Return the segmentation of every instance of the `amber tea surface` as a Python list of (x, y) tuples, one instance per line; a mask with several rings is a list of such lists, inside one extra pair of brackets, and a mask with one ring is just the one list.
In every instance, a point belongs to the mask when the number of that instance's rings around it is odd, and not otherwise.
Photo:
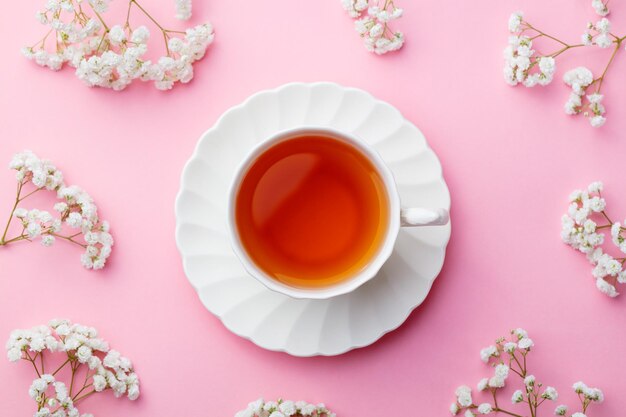
[(291, 286), (305, 288), (329, 286), (350, 278), (366, 267), (379, 250), (388, 228), (388, 198), (383, 181), (373, 164), (361, 151), (346, 143), (330, 137), (309, 135), (286, 139), (267, 150), (254, 161), (245, 174), (236, 196), (235, 221), (243, 247), (255, 264), (272, 278)]

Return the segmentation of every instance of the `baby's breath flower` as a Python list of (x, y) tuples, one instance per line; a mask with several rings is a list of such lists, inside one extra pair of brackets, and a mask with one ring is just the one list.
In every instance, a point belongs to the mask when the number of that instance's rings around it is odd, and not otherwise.
[[(531, 415), (542, 415), (537, 410), (546, 400), (553, 401), (558, 400), (558, 392), (553, 386), (546, 386), (537, 380), (527, 367), (527, 357), (530, 353), (530, 347), (535, 346), (527, 333), (522, 327), (510, 331), (510, 339), (504, 338), (496, 338), (496, 345), (492, 347), (498, 352), (504, 351), (511, 354), (502, 360), (508, 359), (507, 363), (494, 363), (494, 375), (490, 378), (483, 378), (477, 385), (478, 391), (483, 391), (488, 388), (494, 400), (494, 405), (487, 403), (475, 404), (472, 399), (471, 390), (468, 386), (462, 385), (455, 390), (456, 399), (450, 406), (449, 410), (452, 415), (472, 416), (489, 414), (493, 412), (517, 416), (519, 412), (512, 410), (506, 410), (502, 401), (498, 402), (498, 395), (501, 395), (507, 379), (511, 373), (514, 380), (516, 375), (520, 377), (523, 389), (516, 389), (511, 396), (511, 403), (515, 405), (524, 402), (530, 407)], [(590, 388), (582, 382), (578, 382), (573, 385), (574, 391), (578, 394), (583, 411), (587, 409), (591, 402), (602, 402), (604, 398), (602, 391), (596, 388)], [(578, 191), (572, 195), (572, 200), (580, 203), (590, 198), (586, 191)], [(488, 363), (493, 355), (494, 350), (491, 346), (481, 351), (481, 359)], [(554, 411), (554, 415), (563, 416), (567, 415), (567, 406), (559, 405)], [(589, 188), (589, 194), (599, 192), (602, 188), (602, 183), (592, 183)], [(237, 417), (250, 417), (248, 416), (238, 415)], [(578, 417), (584, 416), (579, 413)]]
[[(266, 402), (262, 399), (249, 403), (247, 408), (236, 413), (234, 417), (281, 417), (300, 416), (307, 417), (311, 416), (322, 417), (336, 417), (334, 413), (329, 410), (322, 404), (312, 404), (302, 401), (295, 402), (288, 400), (270, 401)], [(452, 411), (452, 407), (449, 409)]]
[[(11, 218), (19, 219), (23, 228), (22, 234), (13, 238), (6, 238), (11, 221), (7, 225), (4, 232), (0, 238), (0, 246), (22, 240), (32, 240), (40, 238), (43, 246), (50, 247), (60, 238), (85, 248), (85, 252), (81, 257), (81, 261), (84, 267), (98, 269), (104, 267), (114, 242), (112, 237), (106, 230), (110, 229), (108, 223), (101, 220), (97, 213), (97, 208), (90, 195), (77, 186), (68, 186), (64, 183), (62, 173), (49, 161), (41, 159), (31, 151), (25, 151), (14, 155), (8, 167), (17, 171), (18, 189), (16, 200), (21, 203), (28, 195), (40, 190), (54, 191), (59, 201), (54, 206), (54, 210), (59, 217), (54, 217), (52, 213), (44, 210), (17, 207), (13, 212)], [(64, 224), (70, 229), (76, 229), (66, 236), (61, 234)], [(26, 194), (25, 187), (32, 185), (36, 190)], [(86, 243), (80, 241), (79, 234)]]
[[(570, 196), (570, 206), (567, 213), (562, 218), (561, 236), (563, 241), (574, 249), (586, 254), (587, 258), (593, 267), (592, 274), (595, 279), (597, 289), (609, 297), (615, 297), (619, 294), (616, 287), (617, 283), (626, 283), (626, 272), (623, 267), (626, 258), (616, 258), (603, 251), (602, 246), (605, 240), (601, 229), (609, 229), (612, 243), (616, 245), (621, 252), (626, 253), (626, 240), (623, 235), (626, 229), (622, 227), (620, 222), (610, 222), (601, 226), (589, 217), (596, 215), (599, 222), (608, 220), (606, 212), (606, 201), (600, 194), (603, 189), (603, 184), (598, 181), (590, 184), (586, 191), (576, 190)], [(595, 94), (589, 96), (589, 102), (598, 104), (602, 97)], [(595, 214), (602, 213), (601, 217)]]
[[(49, 326), (37, 326), (31, 329), (19, 329), (12, 332), (6, 345), (8, 359), (13, 362), (20, 360), (24, 351), (33, 352), (41, 356), (41, 369), (38, 362), (33, 362), (30, 356), (23, 358), (32, 362), (40, 376), (34, 379), (29, 389), (29, 396), (38, 403), (38, 412), (34, 415), (44, 417), (76, 417), (80, 414), (75, 404), (83, 398), (71, 398), (66, 384), (54, 375), (43, 373), (43, 356), (56, 353), (66, 356), (67, 361), (59, 368), (70, 367), (73, 381), (76, 373), (81, 372), (80, 368), (89, 364), (85, 371), (84, 384), (82, 390), (73, 385), (82, 392), (91, 386), (96, 393), (111, 388), (116, 396), (126, 395), (131, 400), (135, 400), (139, 395), (139, 381), (130, 361), (114, 351), (110, 351), (107, 343), (98, 337), (98, 333), (94, 328), (72, 323), (68, 320), (50, 320)], [(56, 411), (52, 415), (47, 407), (41, 407), (44, 402), (50, 408), (60, 408), (62, 412)], [(110, 356), (116, 360), (101, 361), (98, 355)], [(89, 413), (81, 416), (92, 416)]]
[[(165, 44), (166, 55), (153, 62), (145, 57), (148, 50), (147, 42), (151, 34), (147, 27), (141, 25), (132, 31), (129, 25), (121, 24), (110, 25), (108, 29), (100, 20), (102, 16), (89, 16), (88, 9), (74, 10), (72, 2), (64, 1), (59, 8), (53, 7), (45, 13), (36, 16), (41, 23), (49, 26), (56, 34), (57, 39), (55, 53), (48, 52), (45, 48), (45, 37), (36, 48), (28, 47), (22, 49), (22, 55), (40, 65), (55, 70), (61, 69), (65, 64), (74, 68), (76, 76), (89, 86), (123, 90), (135, 80), (152, 81), (157, 89), (170, 90), (177, 82), (188, 83), (193, 77), (193, 64), (203, 57), (214, 36), (211, 24), (198, 25), (183, 32), (164, 29), (156, 22), (157, 29), (162, 33)], [(185, 20), (191, 18), (191, 0), (175, 0), (177, 18)], [(109, 0), (88, 0), (93, 11), (102, 14), (108, 10)], [(150, 20), (155, 21), (136, 1), (131, 1), (129, 7), (145, 14)], [(168, 48), (174, 39), (179, 39), (179, 48)], [(47, 19), (50, 10), (54, 10), (54, 19)]]
[[(375, 5), (370, 6), (371, 0), (341, 0), (342, 6), (350, 16), (355, 19), (355, 29), (363, 39), (366, 49), (379, 55), (398, 50), (404, 45), (404, 35), (400, 32), (393, 32), (389, 26), (391, 21), (399, 19), (403, 14), (403, 10), (395, 6), (393, 2), (385, 2), (385, 9)], [(368, 12), (364, 17), (365, 11)]]

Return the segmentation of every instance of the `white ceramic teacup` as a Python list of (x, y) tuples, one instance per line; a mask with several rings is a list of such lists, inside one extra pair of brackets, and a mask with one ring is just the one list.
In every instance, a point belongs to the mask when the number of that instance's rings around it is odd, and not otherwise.
[[(231, 244), (236, 254), (249, 274), (271, 290), (296, 298), (307, 299), (326, 299), (351, 292), (373, 278), (391, 255), (400, 227), (447, 225), (449, 218), (448, 210), (440, 208), (401, 208), (399, 195), (393, 175), (380, 156), (370, 145), (358, 138), (327, 127), (301, 127), (280, 132), (255, 146), (248, 154), (236, 170), (229, 192), (228, 219)], [(327, 287), (303, 288), (290, 286), (271, 277), (258, 267), (248, 254), (241, 241), (235, 219), (236, 201), (240, 185), (250, 167), (260, 155), (280, 142), (305, 135), (326, 136), (350, 145), (366, 156), (377, 170), (384, 184), (388, 199), (388, 225), (386, 233), (378, 251), (372, 258), (366, 267), (352, 277)]]

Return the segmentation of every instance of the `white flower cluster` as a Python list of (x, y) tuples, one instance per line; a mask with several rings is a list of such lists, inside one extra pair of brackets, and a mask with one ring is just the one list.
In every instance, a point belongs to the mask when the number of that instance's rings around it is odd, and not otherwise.
[[(8, 167), (17, 171), (18, 191), (16, 202), (20, 202), (24, 199), (21, 195), (24, 186), (28, 183), (32, 183), (36, 189), (33, 193), (41, 190), (55, 191), (59, 201), (54, 206), (57, 217), (53, 216), (50, 212), (37, 209), (28, 210), (17, 206), (11, 215), (20, 220), (23, 228), (22, 234), (13, 240), (31, 240), (40, 237), (42, 246), (52, 246), (57, 238), (62, 238), (83, 247), (85, 251), (81, 256), (81, 263), (88, 269), (102, 269), (111, 253), (114, 242), (109, 230), (109, 223), (101, 220), (97, 213), (97, 207), (90, 195), (77, 186), (69, 186), (64, 183), (62, 173), (49, 161), (41, 159), (31, 151), (26, 151), (15, 154)], [(64, 224), (74, 232), (68, 236), (60, 235)], [(0, 243), (5, 244), (9, 242), (3, 239)], [(76, 238), (82, 236), (83, 243)]]
[(596, 23), (589, 22), (587, 28), (588, 30), (584, 32), (581, 38), (583, 44), (587, 46), (597, 45), (599, 47), (604, 49), (609, 47), (613, 44), (613, 40), (610, 35), (611, 25), (610, 21), (606, 18), (602, 18)]
[[(504, 77), (506, 82), (511, 85), (523, 84), (527, 87), (532, 87), (537, 85), (546, 86), (553, 80), (556, 69), (555, 58), (573, 48), (595, 45), (601, 48), (607, 48), (615, 45), (615, 54), (626, 37), (620, 38), (611, 33), (611, 22), (605, 17), (601, 18), (598, 22), (588, 24), (587, 30), (582, 36), (582, 43), (573, 45), (560, 40), (537, 29), (524, 20), (522, 12), (515, 12), (509, 17), (508, 28), (511, 34), (508, 45), (504, 52)], [(600, 127), (606, 123), (605, 108), (602, 102), (604, 96), (600, 92), (606, 72), (613, 61), (613, 55), (601, 76), (596, 79), (588, 68), (580, 67), (570, 70), (564, 74), (563, 80), (572, 90), (564, 108), (566, 113), (570, 115), (582, 114), (589, 119), (591, 126)], [(559, 43), (559, 49), (549, 54), (537, 55), (533, 47), (533, 39), (548, 38)], [(595, 11), (601, 16), (606, 16), (609, 12), (606, 2), (599, 0), (593, 0), (592, 5)], [(594, 91), (588, 94), (587, 89), (594, 85)]]
[[(34, 380), (29, 390), (29, 396), (39, 405), (34, 417), (78, 417), (79, 413), (75, 403), (94, 393), (111, 389), (116, 397), (127, 396), (131, 401), (139, 397), (139, 380), (133, 369), (131, 361), (114, 350), (110, 350), (108, 343), (99, 337), (95, 328), (72, 323), (67, 320), (52, 320), (48, 326), (43, 325), (28, 329), (19, 329), (12, 332), (6, 345), (8, 360), (14, 363), (22, 359), (32, 362), (40, 376)], [(73, 386), (69, 391), (64, 383), (54, 377), (63, 366), (70, 366), (73, 376), (80, 367), (87, 367), (84, 385), (80, 390)], [(52, 374), (44, 374), (44, 353), (56, 353), (64, 353), (68, 360)], [(49, 393), (49, 388), (53, 388), (54, 393)], [(83, 417), (92, 416), (83, 413)], [(41, 370), (37, 367), (41, 362)], [(39, 361), (35, 360), (40, 356)]]
[[(616, 285), (626, 283), (626, 271), (624, 267), (626, 257), (616, 258), (603, 251), (602, 246), (605, 240), (605, 236), (601, 230), (610, 229), (611, 239), (620, 252), (626, 255), (626, 239), (624, 235), (626, 231), (621, 222), (612, 222), (605, 211), (607, 202), (602, 197), (603, 183), (594, 181), (586, 190), (575, 190), (570, 196), (570, 202), (568, 213), (562, 216), (562, 224), (561, 237), (564, 242), (573, 248), (585, 254), (593, 267), (592, 274), (596, 282), (596, 287), (603, 293), (611, 297), (615, 297), (619, 294), (616, 289)], [(608, 224), (600, 225), (590, 217), (599, 217), (608, 221)]]
[(401, 17), (403, 13), (403, 9), (396, 7), (392, 1), (386, 1), (382, 8), (377, 2), (373, 2), (370, 0), (341, 0), (342, 5), (349, 15), (353, 18), (357, 19), (355, 22), (355, 29), (364, 40), (366, 49), (379, 55), (398, 50), (404, 45), (404, 35), (400, 32), (393, 32), (389, 26), (390, 22)]
[(609, 10), (605, 1), (601, 0), (592, 0), (592, 6), (597, 14), (601, 16), (605, 16), (609, 14)]
[(180, 20), (187, 20), (191, 18), (192, 14), (192, 4), (191, 0), (175, 0), (176, 8), (176, 18)]
[[(512, 372), (522, 378), (523, 388), (515, 391), (510, 399), (513, 404), (528, 403), (532, 415), (537, 415), (537, 409), (545, 400), (554, 401), (558, 398), (558, 392), (554, 387), (548, 386), (544, 388), (542, 384), (537, 381), (534, 375), (529, 374), (526, 365), (526, 358), (534, 344), (525, 330), (518, 328), (511, 332), (511, 339), (501, 338), (497, 339), (495, 344), (482, 349), (480, 353), (481, 360), (495, 367), (493, 376), (480, 380), (477, 385), (477, 391), (490, 391), (495, 400)], [(464, 417), (473, 417), (480, 415), (502, 412), (511, 415), (519, 415), (503, 408), (501, 404), (496, 401), (492, 404), (488, 402), (480, 403), (474, 403), (470, 386), (462, 385), (455, 390), (455, 400), (450, 406), (449, 411), (453, 416), (463, 412)], [(602, 392), (598, 389), (586, 387), (582, 382), (574, 384), (574, 389), (578, 394), (582, 393), (581, 402), (584, 411), (591, 401), (601, 402), (603, 398)], [(562, 405), (557, 407), (555, 411), (555, 415), (566, 415), (567, 407)], [(581, 413), (576, 413), (572, 417), (586, 417)]]
[[(68, 392), (67, 386), (62, 381), (57, 381), (53, 375), (48, 374), (44, 374), (34, 380), (29, 390), (29, 396), (38, 403), (45, 403), (45, 406), (41, 406), (33, 417), (93, 417), (93, 415), (85, 413), (81, 416)], [(54, 391), (53, 395), (46, 395), (51, 387)], [(55, 411), (50, 411), (56, 409)]]
[(578, 67), (565, 73), (563, 78), (565, 83), (572, 88), (569, 98), (565, 105), (565, 112), (570, 115), (582, 113), (589, 118), (590, 124), (594, 127), (601, 127), (606, 122), (606, 118), (604, 117), (605, 109), (602, 103), (603, 95), (596, 93), (586, 95), (586, 89), (595, 81), (592, 73), (587, 67)]
[[(49, 0), (44, 10), (37, 13), (37, 19), (49, 28), (56, 38), (56, 52), (48, 52), (45, 48), (46, 37), (35, 46), (22, 48), (22, 53), (28, 58), (53, 70), (59, 70), (66, 64), (76, 69), (76, 76), (89, 86), (110, 88), (116, 90), (123, 90), (135, 80), (150, 81), (160, 90), (170, 90), (176, 82), (187, 83), (193, 78), (193, 64), (204, 56), (207, 48), (213, 42), (214, 34), (211, 24), (202, 24), (182, 32), (165, 29), (156, 24), (164, 37), (167, 54), (154, 62), (143, 57), (148, 51), (149, 29), (143, 25), (132, 30), (129, 23), (114, 25), (110, 27), (98, 18), (87, 15), (84, 7), (80, 7), (81, 0)], [(191, 0), (176, 0), (177, 18), (188, 19), (191, 15)], [(89, 4), (96, 13), (104, 13), (108, 8), (108, 0), (90, 0)], [(129, 0), (129, 10), (134, 6), (153, 20), (137, 2)]]
[[(504, 67), (504, 78), (507, 83), (514, 86), (520, 83), (527, 87), (533, 87), (537, 85), (545, 86), (549, 84), (553, 79), (556, 68), (556, 63), (554, 58), (550, 56), (535, 56), (535, 50), (532, 49), (532, 40), (527, 36), (512, 34), (509, 38), (509, 45), (505, 48), (504, 53), (505, 66)], [(521, 16), (521, 14), (514, 14), (514, 16)]]
[(312, 404), (302, 401), (295, 402), (287, 400), (270, 401), (266, 402), (261, 398), (253, 402), (249, 403), (247, 408), (236, 413), (234, 417), (335, 417), (335, 414), (326, 408), (324, 404)]

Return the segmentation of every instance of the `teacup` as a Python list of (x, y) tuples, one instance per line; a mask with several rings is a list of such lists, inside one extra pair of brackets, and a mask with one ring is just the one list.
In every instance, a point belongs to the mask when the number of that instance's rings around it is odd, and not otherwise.
[(449, 220), (448, 211), (442, 208), (401, 207), (399, 194), (392, 173), (380, 156), (372, 147), (357, 137), (326, 127), (302, 127), (281, 132), (260, 143), (251, 150), (236, 170), (229, 192), (228, 220), (232, 247), (248, 273), (271, 290), (296, 298), (307, 299), (326, 299), (351, 292), (373, 278), (391, 255), (400, 227), (433, 226), (446, 224)]

